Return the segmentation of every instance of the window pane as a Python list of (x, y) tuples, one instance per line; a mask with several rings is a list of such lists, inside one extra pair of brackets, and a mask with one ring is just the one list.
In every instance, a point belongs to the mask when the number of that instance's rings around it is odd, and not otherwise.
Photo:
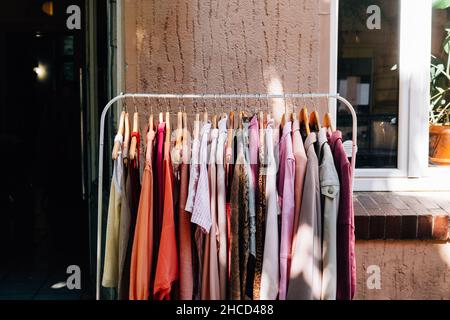
[[(399, 98), (399, 73), (398, 69), (399, 49), (400, 0), (383, 1), (369, 0), (340, 0), (339, 5), (339, 41), (338, 64), (338, 92), (352, 103), (358, 113), (358, 149), (357, 168), (397, 168), (398, 122)], [(338, 127), (343, 133), (345, 139), (351, 139), (351, 118), (343, 105), (338, 104)]]
[(431, 82), (430, 86), (432, 99), (430, 117), (430, 132), (429, 159), (430, 166), (446, 166), (450, 165), (450, 94), (450, 82), (448, 78), (450, 74), (450, 61), (448, 53), (448, 39), (450, 32), (448, 28), (450, 21), (450, 9), (433, 9), (432, 39), (431, 76)]

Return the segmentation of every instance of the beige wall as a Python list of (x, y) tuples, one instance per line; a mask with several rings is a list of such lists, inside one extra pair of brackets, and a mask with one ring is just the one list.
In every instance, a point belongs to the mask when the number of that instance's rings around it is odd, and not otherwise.
[[(450, 243), (446, 242), (418, 241), (357, 241), (356, 249), (357, 265), (357, 292), (356, 299), (418, 299), (422, 300), (435, 299), (450, 299)], [(381, 275), (381, 290), (368, 289), (366, 283), (369, 276), (366, 269), (371, 265), (376, 265), (380, 267)]]
[[(125, 20), (126, 91), (152, 92), (265, 92), (312, 92), (327, 89), (328, 74), (329, 24), (327, 26), (329, 0), (307, 0), (289, 1), (267, 0), (243, 0), (239, 1), (223, 0), (186, 1), (124, 0)], [(284, 105), (282, 101), (270, 102), (278, 115), (284, 112)], [(321, 105), (325, 106), (325, 101), (320, 101)], [(321, 65), (321, 60), (325, 60), (325, 64)], [(174, 103), (172, 110), (177, 110)]]

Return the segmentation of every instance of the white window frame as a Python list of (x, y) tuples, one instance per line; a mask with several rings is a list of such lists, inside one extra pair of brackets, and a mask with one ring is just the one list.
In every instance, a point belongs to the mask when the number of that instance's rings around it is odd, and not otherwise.
[[(428, 160), (429, 127), (428, 122), (428, 110), (424, 106), (428, 105), (429, 97), (429, 82), (431, 46), (432, 12), (432, 0), (400, 0), (400, 24), (399, 89), (398, 156), (398, 167), (394, 169), (356, 169), (354, 191), (408, 191), (431, 190), (437, 191), (450, 190), (450, 167), (429, 167)], [(333, 67), (330, 68), (330, 88), (335, 91), (337, 87), (337, 44), (338, 34), (339, 0), (331, 0), (331, 36), (330, 55)], [(332, 115), (336, 117), (336, 104), (332, 104)]]

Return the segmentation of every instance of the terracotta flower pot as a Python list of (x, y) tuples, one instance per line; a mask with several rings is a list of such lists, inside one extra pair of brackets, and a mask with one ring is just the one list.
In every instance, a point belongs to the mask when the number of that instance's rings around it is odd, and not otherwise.
[(450, 126), (436, 125), (430, 125), (430, 129), (429, 154), (429, 159), (431, 163), (438, 165), (450, 165)]

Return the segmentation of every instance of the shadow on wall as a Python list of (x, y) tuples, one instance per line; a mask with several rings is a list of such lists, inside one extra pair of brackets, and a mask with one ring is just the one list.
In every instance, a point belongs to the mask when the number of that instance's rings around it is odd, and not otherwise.
[[(450, 242), (440, 241), (421, 241), (417, 240), (405, 241), (396, 241), (373, 240), (369, 241), (357, 241), (356, 246), (357, 268), (357, 290), (355, 300), (401, 300), (405, 299), (434, 300), (450, 299)], [(379, 267), (381, 283), (379, 289), (374, 288), (374, 271)]]

